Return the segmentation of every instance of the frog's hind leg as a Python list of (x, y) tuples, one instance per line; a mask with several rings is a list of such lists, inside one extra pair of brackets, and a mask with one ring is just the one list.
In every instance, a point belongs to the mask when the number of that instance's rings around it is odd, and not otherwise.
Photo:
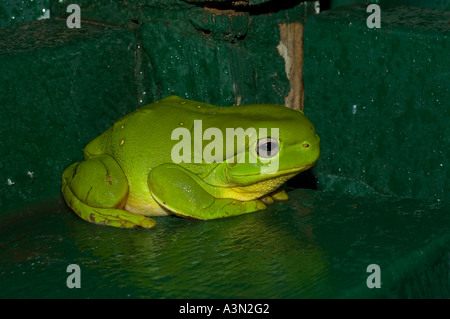
[(141, 215), (134, 214), (122, 209), (128, 196), (128, 183), (127, 179), (118, 163), (111, 157), (107, 155), (102, 155), (77, 163), (71, 165), (64, 171), (62, 181), (62, 192), (67, 204), (78, 216), (87, 221), (95, 224), (106, 225), (123, 228), (132, 228), (136, 227), (151, 228), (157, 224), (154, 220)]

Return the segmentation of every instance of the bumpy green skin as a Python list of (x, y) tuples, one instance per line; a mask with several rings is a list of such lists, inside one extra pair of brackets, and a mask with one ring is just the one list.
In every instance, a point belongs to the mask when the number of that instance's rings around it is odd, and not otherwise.
[[(172, 214), (188, 218), (211, 219), (239, 215), (265, 209), (265, 203), (287, 199), (287, 195), (278, 189), (286, 180), (313, 166), (319, 156), (319, 139), (312, 124), (303, 113), (279, 105), (261, 104), (226, 107), (220, 107), (171, 96), (146, 106), (124, 117), (87, 145), (84, 152), (85, 161), (72, 164), (63, 172), (62, 192), (67, 203), (82, 219), (94, 223), (126, 228), (140, 227), (153, 228), (157, 222), (146, 216), (160, 216)], [(235, 148), (227, 150), (225, 139), (223, 145), (223, 159), (212, 162), (198, 156), (193, 146), (202, 136), (198, 137), (194, 128), (194, 120), (201, 120), (203, 134), (208, 128), (218, 128), (226, 139), (226, 128), (254, 129), (255, 134), (249, 134), (244, 143), (235, 142)], [(192, 150), (189, 162), (174, 163), (171, 150), (185, 138), (171, 136), (175, 128), (187, 128), (191, 132), (189, 142)], [(277, 137), (278, 148), (272, 152), (268, 161), (260, 158), (257, 152), (258, 142)], [(264, 170), (276, 161), (278, 170), (270, 173)], [(246, 156), (244, 161), (237, 159), (242, 153)], [(202, 149), (212, 142), (204, 140)], [(256, 157), (255, 161), (250, 161), (250, 153)], [(274, 129), (278, 129), (278, 136), (274, 135)]]

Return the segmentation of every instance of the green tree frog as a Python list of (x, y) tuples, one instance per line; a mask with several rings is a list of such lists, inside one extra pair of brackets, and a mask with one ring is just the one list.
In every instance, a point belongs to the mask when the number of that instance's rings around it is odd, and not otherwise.
[(221, 107), (185, 99), (175, 96), (171, 96), (145, 106), (125, 116), (89, 143), (84, 150), (85, 161), (72, 164), (64, 172), (62, 178), (62, 193), (67, 204), (77, 215), (88, 222), (125, 228), (153, 228), (157, 222), (149, 216), (177, 215), (182, 217), (205, 220), (239, 215), (262, 210), (274, 200), (287, 200), (287, 194), (279, 189), (282, 184), (300, 172), (311, 168), (320, 156), (319, 138), (313, 125), (303, 112), (272, 104), (261, 104)]

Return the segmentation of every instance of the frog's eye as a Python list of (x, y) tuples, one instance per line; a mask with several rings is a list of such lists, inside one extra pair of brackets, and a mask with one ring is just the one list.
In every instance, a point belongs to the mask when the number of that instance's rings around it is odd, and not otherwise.
[(266, 158), (270, 158), (274, 156), (278, 153), (279, 149), (278, 139), (267, 137), (264, 138), (261, 138), (258, 142), (256, 146), (256, 151), (259, 157)]

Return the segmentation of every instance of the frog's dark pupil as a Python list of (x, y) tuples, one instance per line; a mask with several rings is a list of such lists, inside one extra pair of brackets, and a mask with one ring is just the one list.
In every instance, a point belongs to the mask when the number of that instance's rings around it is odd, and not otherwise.
[(276, 153), (278, 149), (278, 143), (273, 141), (267, 141), (259, 143), (257, 149), (258, 155), (265, 157), (271, 157), (276, 154)]

